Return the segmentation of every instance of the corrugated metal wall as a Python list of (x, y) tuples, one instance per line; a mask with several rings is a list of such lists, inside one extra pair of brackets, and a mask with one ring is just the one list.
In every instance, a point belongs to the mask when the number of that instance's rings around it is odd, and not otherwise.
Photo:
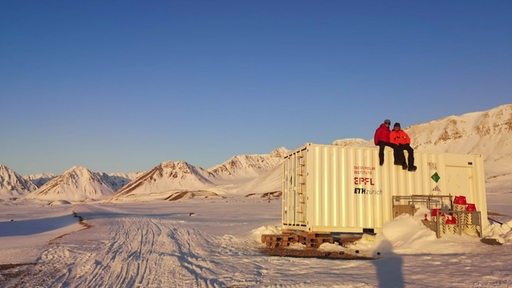
[(439, 195), (466, 196), (468, 202), (475, 203), (478, 210), (482, 211), (482, 218), (486, 224), (487, 210), (482, 158), (478, 155), (462, 155), (456, 154), (415, 152), (415, 163), (418, 168), (416, 172), (403, 171), (401, 167), (393, 165), (393, 154), (391, 148), (386, 148), (384, 166), (378, 166), (378, 147), (344, 147), (332, 145), (308, 144), (290, 153), (285, 159), (283, 167), (283, 224), (284, 228), (320, 232), (362, 232), (365, 228), (378, 230), (386, 222), (392, 219), (392, 195)]

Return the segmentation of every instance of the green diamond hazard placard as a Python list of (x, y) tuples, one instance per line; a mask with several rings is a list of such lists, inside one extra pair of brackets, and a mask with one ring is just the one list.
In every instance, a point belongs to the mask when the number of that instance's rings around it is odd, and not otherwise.
[(431, 180), (432, 178), (437, 184), (440, 179), (441, 178), (437, 172), (436, 172), (431, 176)]

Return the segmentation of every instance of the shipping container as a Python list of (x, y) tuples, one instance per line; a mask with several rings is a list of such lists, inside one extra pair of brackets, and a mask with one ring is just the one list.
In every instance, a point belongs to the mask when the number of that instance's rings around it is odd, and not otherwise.
[(434, 153), (414, 150), (416, 172), (404, 171), (401, 166), (394, 165), (392, 148), (386, 147), (384, 165), (379, 166), (378, 147), (350, 147), (307, 143), (303, 146), (288, 153), (283, 162), (283, 181), (282, 228), (309, 232), (346, 233), (378, 232), (385, 223), (393, 219), (394, 196), (404, 196), (423, 195), (449, 199), (456, 196), (465, 196), (468, 203), (473, 203), (480, 212), (483, 225), (487, 224), (487, 207), (483, 161), (481, 155), (472, 155), (445, 153)]

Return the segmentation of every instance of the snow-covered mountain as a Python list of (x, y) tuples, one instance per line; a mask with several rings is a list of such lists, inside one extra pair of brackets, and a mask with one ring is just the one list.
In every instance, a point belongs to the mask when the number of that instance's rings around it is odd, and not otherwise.
[(438, 151), (442, 152), (479, 154), (483, 155), (486, 166), (486, 177), (492, 177), (512, 173), (512, 104), (506, 104), (487, 111), (470, 113), (459, 116), (451, 116), (423, 124), (415, 125), (405, 129), (411, 137), (413, 146), (419, 150)]
[(103, 173), (95, 173), (84, 167), (79, 166), (75, 166), (66, 171), (61, 175), (51, 180), (38, 189), (27, 195), (25, 198), (29, 199), (50, 200), (60, 200), (77, 201), (98, 200), (103, 199), (111, 196), (114, 191), (112, 184), (107, 175)]
[(367, 147), (372, 147), (374, 146), (373, 139), (370, 141), (371, 140), (366, 140), (359, 138), (348, 138), (346, 139), (342, 139), (333, 141), (332, 145), (340, 146), (345, 147), (355, 146), (362, 147), (360, 146)]
[(143, 174), (143, 172), (135, 172), (133, 173), (112, 173), (108, 174), (104, 173), (100, 173), (105, 182), (109, 184), (112, 188), (114, 192), (120, 189)]
[(283, 169), (281, 161), (279, 164), (263, 173), (257, 177), (236, 187), (238, 194), (247, 195), (253, 194), (257, 194), (261, 196), (266, 193), (281, 192), (282, 180), (282, 169)]
[(212, 180), (214, 176), (212, 173), (199, 167), (194, 166), (186, 162), (180, 161), (177, 162), (169, 161), (160, 164), (148, 171), (144, 173), (115, 193), (113, 200), (130, 200), (164, 199), (168, 197), (173, 193), (179, 191), (190, 191), (204, 189), (214, 186)]
[(20, 175), (13, 170), (1, 164), (0, 165), (0, 199), (4, 199), (17, 198), (25, 195), (37, 189), (36, 185), (31, 182)]
[(247, 186), (246, 182), (251, 182), (278, 166), (282, 161), (282, 155), (288, 151), (284, 148), (279, 148), (268, 154), (240, 155), (234, 156), (223, 163), (206, 170), (200, 167), (194, 166), (185, 162), (164, 162), (145, 173), (118, 191), (112, 198), (113, 201), (159, 199), (166, 199), (178, 192), (182, 193), (185, 192), (195, 193), (201, 195), (223, 194), (233, 192), (239, 192), (241, 186)]
[(284, 146), (273, 151), (269, 154), (239, 155), (233, 157), (222, 163), (207, 170), (216, 176), (218, 182), (219, 181), (226, 180), (231, 182), (235, 179), (241, 180), (248, 179), (252, 179), (273, 168), (282, 162), (282, 157), (288, 150)]
[(34, 174), (26, 176), (24, 178), (32, 182), (38, 188), (44, 185), (44, 184), (57, 177), (58, 176), (52, 173), (37, 173), (39, 174)]
[(456, 153), (481, 154), (484, 159), (485, 173), (487, 181), (487, 193), (501, 192), (496, 190), (504, 187), (508, 187), (506, 192), (512, 192), (512, 156), (512, 104), (507, 104), (486, 111), (469, 113), (458, 116), (451, 116), (426, 123), (412, 126), (405, 129), (411, 137), (413, 148), (420, 150)]
[[(177, 192), (192, 192), (205, 195), (218, 194), (243, 194), (275, 192), (281, 190), (281, 168), (282, 158), (289, 150), (280, 147), (269, 154), (241, 155), (234, 156), (226, 161), (207, 170), (184, 162), (163, 162), (145, 173), (117, 174), (94, 173), (82, 167), (74, 167), (60, 176), (53, 179), (35, 191), (34, 186), (13, 171), (4, 173), (0, 187), (4, 196), (8, 198), (23, 195), (33, 191), (28, 198), (55, 200), (79, 201), (109, 198), (112, 194), (112, 200), (117, 201), (134, 200), (165, 199)], [(483, 154), (487, 179), (499, 184), (512, 181), (512, 104), (507, 104), (486, 111), (470, 113), (458, 116), (451, 116), (426, 123), (404, 128), (411, 137), (413, 146), (416, 150), (460, 153)], [(355, 139), (334, 140), (333, 145), (350, 146), (373, 146), (373, 140)], [(0, 171), (8, 171), (5, 167)]]

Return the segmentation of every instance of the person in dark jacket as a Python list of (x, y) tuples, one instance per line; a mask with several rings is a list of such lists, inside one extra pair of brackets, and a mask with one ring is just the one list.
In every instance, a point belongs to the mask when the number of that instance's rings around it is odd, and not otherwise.
[[(414, 149), (410, 145), (410, 137), (405, 131), (401, 129), (400, 123), (396, 122), (394, 125), (393, 129), (390, 133), (390, 142), (396, 146), (397, 153), (399, 153), (399, 158), (401, 163), (404, 170), (412, 171), (416, 171), (417, 167), (414, 164)], [(408, 158), (406, 163), (404, 152), (405, 149), (408, 153)]]
[(397, 159), (396, 156), (396, 150), (397, 146), (390, 141), (390, 128), (391, 120), (387, 119), (376, 129), (374, 137), (374, 144), (379, 147), (379, 165), (383, 166), (384, 162), (384, 152), (385, 146), (387, 146), (393, 148), (395, 161), (395, 163)]

